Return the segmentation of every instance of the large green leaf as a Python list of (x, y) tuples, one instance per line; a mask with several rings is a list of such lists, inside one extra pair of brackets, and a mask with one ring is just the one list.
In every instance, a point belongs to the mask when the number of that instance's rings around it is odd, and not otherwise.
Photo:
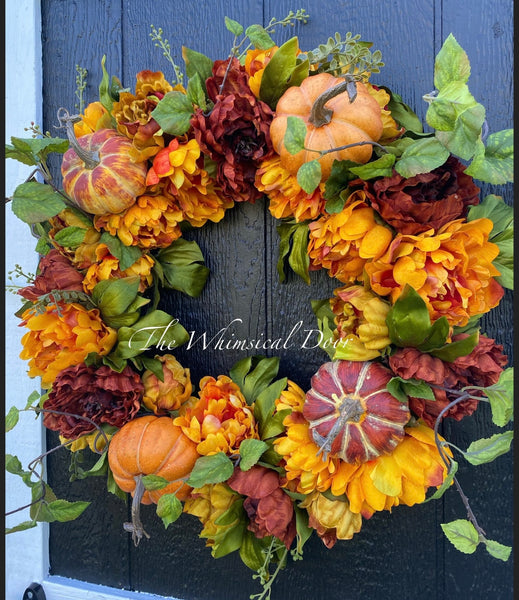
[(293, 271), (303, 279), (306, 283), (310, 284), (309, 269), (309, 259), (307, 251), (309, 228), (306, 222), (297, 223), (293, 221), (286, 221), (277, 226), (277, 230), (280, 238), (279, 245), (279, 255), (277, 265), (277, 269), (280, 282), (285, 282), (285, 265), (287, 261)]
[(507, 129), (495, 133), (489, 136), (486, 142), (486, 146), (481, 140), (478, 141), (475, 154), (471, 164), (466, 168), (465, 172), (476, 179), (496, 185), (502, 185), (513, 181), (514, 152), (513, 151), (513, 129)]
[(442, 529), (449, 540), (460, 552), (468, 554), (474, 553), (479, 543), (479, 536), (473, 524), (467, 520), (459, 519), (452, 522), (444, 524), (441, 524)]
[(18, 186), (13, 193), (12, 205), (12, 209), (15, 215), (24, 222), (28, 224), (33, 224), (43, 222), (56, 215), (67, 207), (61, 195), (56, 192), (50, 185), (45, 184), (34, 181), (28, 181)]
[(151, 112), (151, 116), (156, 120), (164, 132), (176, 136), (180, 136), (186, 133), (190, 126), (190, 120), (194, 111), (193, 106), (187, 95), (179, 91), (171, 91), (166, 94), (158, 103), (155, 109)]
[(156, 513), (162, 520), (165, 528), (167, 528), (170, 524), (174, 522), (181, 516), (183, 509), (180, 501), (173, 492), (172, 494), (165, 494), (160, 497), (157, 503)]
[(316, 159), (303, 163), (299, 168), (297, 174), (297, 182), (304, 191), (309, 194), (313, 193), (321, 181), (322, 173), (321, 166), (318, 159)]
[(495, 434), (488, 438), (483, 438), (472, 442), (463, 454), (466, 460), (473, 465), (478, 465), (490, 462), (494, 460), (498, 457), (508, 452), (513, 438), (513, 431), (507, 431), (507, 432)]
[(186, 483), (192, 487), (197, 488), (207, 484), (213, 484), (225, 481), (233, 474), (234, 468), (233, 464), (229, 457), (223, 452), (218, 452), (217, 454), (206, 456), (202, 456), (197, 459), (189, 478)]
[(455, 38), (451, 33), (446, 39), (437, 55), (435, 59), (434, 80), (434, 84), (437, 89), (441, 90), (450, 83), (459, 81), (465, 83), (468, 81), (470, 74), (470, 64), (467, 55)]
[(198, 297), (201, 293), (204, 287), (210, 271), (204, 264), (204, 258), (198, 244), (194, 241), (188, 241), (183, 238), (179, 238), (172, 243), (169, 247), (159, 251), (156, 257), (161, 266), (164, 279), (164, 286), (181, 291), (193, 297)]
[(485, 120), (485, 109), (481, 104), (477, 103), (463, 111), (456, 119), (452, 131), (436, 131), (436, 138), (453, 154), (464, 160), (469, 160), (474, 156), (481, 133), (482, 127)]
[(119, 262), (119, 267), (122, 272), (132, 266), (142, 255), (142, 251), (136, 246), (127, 246), (122, 243), (118, 237), (113, 236), (107, 232), (103, 232), (100, 239), (100, 243), (106, 244), (110, 252)]
[(437, 138), (423, 138), (414, 141), (411, 145), (407, 147), (395, 164), (396, 171), (405, 178), (409, 178), (421, 173), (429, 172), (445, 163), (449, 156), (449, 152)]

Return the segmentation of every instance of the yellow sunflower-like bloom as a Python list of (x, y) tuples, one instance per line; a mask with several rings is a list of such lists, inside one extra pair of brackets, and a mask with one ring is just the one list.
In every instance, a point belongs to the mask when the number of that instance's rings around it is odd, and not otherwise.
[(391, 141), (400, 136), (404, 132), (404, 128), (399, 128), (392, 116), (390, 111), (385, 108), (390, 100), (390, 95), (385, 90), (372, 85), (371, 83), (367, 82), (366, 85), (368, 93), (375, 99), (381, 108), (381, 115), (383, 126), (383, 132), (381, 138), (379, 139), (379, 143), (383, 144)]
[(83, 287), (86, 293), (90, 293), (98, 282), (104, 280), (136, 276), (140, 277), (139, 291), (142, 292), (152, 283), (153, 279), (151, 271), (154, 264), (154, 260), (149, 254), (143, 254), (135, 263), (125, 270), (119, 269), (119, 260), (110, 254), (108, 247), (104, 244), (98, 244), (96, 251), (97, 262), (91, 265), (86, 272), (83, 282)]
[(195, 516), (199, 518), (204, 527), (199, 536), (206, 539), (206, 546), (211, 547), (215, 545), (217, 538), (227, 530), (235, 525), (235, 523), (221, 525), (215, 524), (219, 517), (226, 512), (233, 503), (241, 497), (232, 491), (225, 483), (218, 483), (216, 484), (207, 484), (200, 488), (193, 489), (189, 497), (184, 504), (184, 512)]
[(309, 526), (315, 529), (325, 544), (329, 548), (335, 544), (336, 539), (352, 539), (353, 535), (361, 530), (362, 522), (362, 518), (360, 514), (352, 512), (347, 501), (339, 500), (332, 500), (318, 492), (314, 492), (307, 497), (299, 506), (306, 509), (309, 515)]
[(181, 236), (181, 230), (179, 224), (183, 219), (183, 212), (163, 195), (153, 195), (145, 194), (138, 197), (135, 204), (122, 213), (102, 215), (95, 218), (95, 226), (98, 230), (103, 229), (107, 230), (111, 235), (119, 237), (122, 243), (127, 246), (135, 245), (144, 248), (162, 248), (167, 247), (175, 240)]
[[(97, 453), (102, 452), (106, 445), (105, 438), (96, 431), (92, 432), (92, 433), (81, 436), (71, 442), (67, 447), (72, 452), (80, 451), (88, 447), (92, 452)], [(61, 444), (64, 444), (71, 441), (61, 435), (59, 437)], [(105, 433), (108, 442), (114, 434)]]
[(158, 355), (154, 357), (162, 363), (163, 381), (161, 381), (155, 374), (146, 369), (142, 376), (142, 381), (144, 385), (144, 394), (142, 400), (146, 408), (153, 411), (156, 415), (165, 414), (169, 411), (178, 410), (180, 406), (189, 400), (191, 396), (192, 388), (189, 369), (183, 367), (171, 354), (166, 354), (162, 356)]
[(197, 452), (202, 455), (212, 455), (221, 451), (227, 454), (232, 454), (237, 452), (242, 441), (249, 438), (258, 438), (256, 423), (252, 412), (239, 388), (229, 377), (221, 375), (217, 379), (207, 376), (200, 381), (199, 399), (195, 404), (187, 403), (181, 415), (174, 420), (174, 424), (181, 427), (185, 435), (197, 444)]
[(386, 322), (386, 318), (390, 310), (391, 305), (363, 286), (347, 286), (334, 290), (334, 298), (330, 299), (330, 306), (336, 315), (335, 322), (337, 326), (334, 337), (337, 342), (338, 340), (336, 358), (348, 360), (366, 361), (378, 357), (391, 343)]
[(344, 283), (352, 283), (361, 277), (364, 267), (368, 261), (381, 257), (391, 242), (392, 234), (388, 228), (377, 223), (375, 219), (375, 211), (365, 203), (366, 194), (360, 189), (352, 194), (341, 212), (325, 216), (309, 224), (310, 232), (308, 250), (312, 266), (316, 268), (323, 267), (329, 271), (329, 275)]
[(314, 220), (324, 213), (325, 203), (323, 196), (325, 184), (321, 183), (312, 194), (308, 194), (298, 185), (297, 178), (281, 166), (280, 156), (276, 154), (271, 158), (267, 159), (261, 163), (260, 167), (256, 172), (255, 187), (260, 191), (265, 193), (269, 199), (269, 209), (272, 215), (278, 219), (289, 217), (294, 217), (297, 222), (308, 220)]
[(110, 114), (104, 106), (98, 101), (88, 104), (86, 107), (80, 121), (74, 123), (74, 133), (77, 138), (94, 132), (100, 129), (108, 128), (112, 127)]
[(117, 332), (104, 324), (97, 309), (88, 310), (76, 303), (67, 304), (47, 305), (44, 313), (39, 314), (29, 307), (22, 315), (22, 325), (29, 330), (22, 339), (23, 350), (20, 355), (21, 359), (29, 360), (29, 377), (42, 376), (42, 387), (47, 388), (52, 384), (58, 373), (67, 367), (82, 363), (89, 353), (94, 352), (100, 355), (107, 355), (117, 340)]
[(392, 302), (396, 301), (406, 284), (411, 285), (425, 301), (433, 321), (444, 315), (451, 325), (465, 326), (471, 316), (482, 314), (497, 306), (504, 293), (503, 287), (493, 278), (501, 273), (491, 263), (499, 254), (499, 247), (487, 240), (494, 224), (488, 219), (484, 218), (468, 222), (461, 220), (454, 221), (440, 228), (436, 235), (430, 230), (415, 236), (398, 234), (388, 248), (384, 255), (365, 265), (373, 289), (380, 296), (389, 296)]

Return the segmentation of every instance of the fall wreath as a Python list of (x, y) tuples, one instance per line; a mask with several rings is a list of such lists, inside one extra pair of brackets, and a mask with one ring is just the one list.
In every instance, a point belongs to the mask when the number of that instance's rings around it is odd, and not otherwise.
[[(500, 185), (512, 180), (512, 130), (489, 133), (483, 106), (469, 93), (469, 58), (451, 34), (435, 58), (435, 91), (426, 95), (428, 132), (398, 94), (369, 80), (383, 66), (381, 54), (355, 34), (336, 35), (312, 51), (301, 51), (297, 36), (278, 47), (271, 36), (276, 28), (308, 20), (304, 9), (264, 27), (225, 20), (234, 40), (228, 59), (215, 60), (184, 46), (185, 75), (173, 61), (161, 29), (152, 28), (152, 37), (172, 63), (176, 80), (169, 83), (161, 72), (139, 71), (134, 91), (125, 88), (103, 68), (98, 100), (83, 107), (81, 82), (86, 72), (78, 68), (79, 115), (60, 108), (57, 117), (66, 137), (53, 137), (32, 123), (30, 139), (12, 138), (6, 156), (35, 166), (35, 173), (13, 192), (12, 210), (38, 237), (39, 272), (17, 291), (25, 301), (17, 315), (25, 329), (21, 357), (29, 362), (29, 378), (41, 377), (43, 392), (31, 394), (25, 409), (43, 415), (43, 426), (58, 432), (73, 461), (81, 451), (99, 453), (99, 460), (82, 477), (106, 473), (108, 490), (124, 498), (133, 495), (132, 522), (124, 524), (136, 544), (147, 535), (139, 514), (140, 503), (155, 503), (166, 528), (185, 512), (200, 518), (203, 537), (215, 558), (236, 551), (247, 566), (258, 573), (263, 590), (252, 598), (268, 598), (276, 574), (290, 556), (300, 559), (305, 541), (315, 532), (327, 547), (352, 538), (375, 512), (438, 498), (454, 483), (470, 516), (441, 526), (450, 541), (462, 552), (472, 553), (480, 543), (497, 559), (507, 560), (511, 549), (487, 537), (479, 526), (455, 476), (458, 467), (450, 443), (438, 434), (441, 420), (469, 417), (481, 402), (490, 402), (492, 423), (503, 429), (512, 419), (512, 371), (500, 345), (479, 331), (479, 318), (498, 305), (506, 288), (512, 288), (512, 209), (494, 194), (482, 199), (475, 180)], [(245, 356), (225, 374), (208, 374), (194, 387), (187, 368), (170, 351), (188, 340), (181, 322), (158, 308), (162, 287), (198, 297), (209, 273), (197, 243), (183, 238), (184, 231), (220, 221), (236, 202), (265, 201), (279, 224), (279, 277), (290, 268), (310, 283), (309, 270), (325, 269), (339, 284), (332, 297), (312, 302), (327, 357), (305, 390), (286, 378), (278, 379), (278, 357)], [(33, 527), (37, 522), (76, 519), (89, 503), (58, 500), (43, 479), (42, 456), (25, 470), (15, 456), (7, 456), (7, 470), (21, 476), (33, 491), (31, 519), (9, 531)], [(472, 465), (490, 461), (509, 450), (513, 431), (503, 431), (457, 451)], [(62, 188), (56, 184), (46, 161), (50, 153), (61, 153)], [(19, 409), (12, 407), (6, 417), (8, 431), (17, 424)]]

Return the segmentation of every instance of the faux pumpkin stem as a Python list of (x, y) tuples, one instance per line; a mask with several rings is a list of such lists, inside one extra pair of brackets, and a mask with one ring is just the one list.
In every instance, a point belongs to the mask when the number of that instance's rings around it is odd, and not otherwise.
[(350, 103), (354, 101), (357, 95), (356, 83), (352, 76), (349, 74), (345, 76), (345, 81), (331, 88), (320, 94), (313, 104), (309, 118), (309, 122), (315, 127), (320, 127), (331, 122), (333, 114), (333, 110), (324, 106), (328, 101), (342, 93), (347, 92), (349, 97)]
[(142, 482), (142, 475), (134, 476), (134, 478), (136, 485), (133, 497), (131, 509), (132, 522), (126, 522), (123, 526), (125, 530), (132, 533), (132, 539), (136, 547), (139, 543), (143, 536), (149, 540), (150, 536), (144, 529), (140, 517), (140, 507), (142, 498), (145, 491), (144, 485)]
[(90, 151), (82, 147), (79, 143), (74, 132), (74, 123), (80, 120), (79, 116), (70, 116), (68, 112), (65, 108), (60, 108), (58, 111), (58, 119), (61, 125), (66, 128), (67, 137), (71, 146), (82, 161), (83, 161), (86, 169), (94, 169), (100, 162), (99, 154), (96, 152)]

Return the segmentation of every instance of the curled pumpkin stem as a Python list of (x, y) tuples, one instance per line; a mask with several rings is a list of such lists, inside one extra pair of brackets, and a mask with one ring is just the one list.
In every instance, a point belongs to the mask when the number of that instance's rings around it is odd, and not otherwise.
[(123, 526), (124, 530), (132, 533), (132, 539), (136, 548), (143, 537), (150, 538), (150, 536), (144, 529), (140, 517), (140, 508), (141, 502), (145, 489), (141, 474), (134, 477), (136, 485), (132, 502), (131, 511), (132, 521), (124, 523)]
[(82, 147), (79, 143), (75, 135), (73, 124), (81, 119), (78, 114), (71, 116), (65, 108), (62, 107), (58, 110), (57, 117), (61, 127), (65, 127), (68, 140), (71, 146), (82, 161), (83, 161), (86, 169), (93, 169), (100, 164), (99, 154), (88, 150)]
[(320, 127), (331, 122), (333, 114), (333, 110), (325, 106), (326, 103), (333, 98), (347, 91), (350, 103), (356, 99), (357, 93), (356, 82), (352, 75), (348, 74), (345, 77), (345, 81), (325, 91), (319, 95), (312, 106), (311, 112), (309, 118), (309, 122), (316, 127)]

